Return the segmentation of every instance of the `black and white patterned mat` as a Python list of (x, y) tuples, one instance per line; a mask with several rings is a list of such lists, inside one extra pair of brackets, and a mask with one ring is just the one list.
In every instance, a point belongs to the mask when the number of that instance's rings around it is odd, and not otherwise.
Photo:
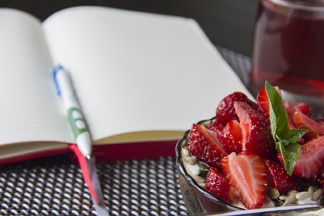
[[(60, 155), (46, 158), (42, 158), (13, 164), (0, 165), (0, 215), (96, 215), (88, 189), (83, 180), (81, 172), (79, 168), (76, 164), (72, 163), (69, 155)], [(175, 216), (188, 214), (184, 203), (182, 197), (179, 185), (177, 171), (175, 167), (175, 158), (170, 157), (156, 159), (124, 161), (109, 163), (103, 163), (97, 164), (98, 175), (103, 191), (105, 203), (109, 211), (110, 215), (140, 215)], [(218, 48), (222, 55), (229, 64), (237, 73), (244, 83), (247, 83), (247, 72), (250, 66), (249, 58), (229, 50), (219, 47)]]

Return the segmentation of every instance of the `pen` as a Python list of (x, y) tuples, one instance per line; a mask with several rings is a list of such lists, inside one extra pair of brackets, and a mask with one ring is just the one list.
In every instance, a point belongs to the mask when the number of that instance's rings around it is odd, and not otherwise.
[(87, 184), (93, 199), (95, 203), (95, 207), (97, 211), (98, 215), (108, 215), (108, 213), (104, 206), (104, 203), (99, 182), (96, 172), (95, 161), (92, 155), (92, 140), (87, 125), (76, 96), (73, 87), (70, 77), (66, 70), (60, 65), (53, 68), (53, 77), (55, 85), (57, 90), (57, 94), (61, 97), (67, 113), (67, 117), (76, 142), (77, 148), (72, 144), (71, 148), (74, 152), (78, 158), (84, 179)]
[(68, 74), (61, 65), (57, 65), (54, 69), (53, 73), (54, 79), (56, 85), (57, 93), (61, 97), (66, 110), (67, 110), (67, 117), (73, 133), (76, 143), (82, 154), (86, 157), (90, 157), (91, 153), (92, 144), (90, 134), (86, 125), (86, 123), (75, 95), (70, 78)]

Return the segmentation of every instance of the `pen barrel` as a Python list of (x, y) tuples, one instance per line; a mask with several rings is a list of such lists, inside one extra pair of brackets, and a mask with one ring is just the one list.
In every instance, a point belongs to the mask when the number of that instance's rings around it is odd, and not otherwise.
[(81, 112), (81, 110), (75, 107), (70, 107), (67, 112), (68, 121), (69, 121), (71, 129), (73, 133), (77, 144), (81, 152), (84, 156), (87, 156), (91, 154), (91, 150), (92, 142), (88, 128), (85, 120)]
[(81, 111), (81, 109), (76, 97), (71, 80), (67, 72), (60, 65), (54, 69), (54, 78), (57, 88), (59, 94), (67, 111), (67, 117), (77, 145), (83, 155), (87, 156), (91, 154), (91, 149), (92, 143), (90, 134), (84, 117)]
[(76, 138), (76, 144), (77, 144), (79, 149), (84, 156), (86, 156), (86, 157), (91, 155), (91, 139), (90, 135), (88, 131), (84, 131), (83, 133), (79, 134)]
[(74, 107), (72, 107), (68, 109), (67, 114), (68, 120), (72, 130), (75, 137), (76, 138), (81, 134), (88, 131), (88, 130), (84, 117), (83, 117), (81, 112), (78, 108)]
[(62, 70), (57, 71), (55, 78), (59, 89), (60, 94), (64, 104), (65, 108), (68, 109), (71, 107), (81, 108), (80, 107), (80, 106), (75, 95), (71, 80), (67, 73), (62, 69)]

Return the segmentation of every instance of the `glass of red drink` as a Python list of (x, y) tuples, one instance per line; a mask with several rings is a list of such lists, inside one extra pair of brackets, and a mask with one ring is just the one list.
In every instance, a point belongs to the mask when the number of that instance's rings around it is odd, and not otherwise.
[(310, 99), (319, 101), (323, 100), (322, 104), (324, 104), (324, 0), (259, 0), (259, 6), (255, 26), (253, 51), (252, 56), (250, 79), (250, 85), (254, 90), (259, 89), (264, 86), (265, 80), (268, 80), (272, 85), (276, 85), (280, 87), (288, 97), (298, 97), (298, 100), (302, 99), (309, 103)]

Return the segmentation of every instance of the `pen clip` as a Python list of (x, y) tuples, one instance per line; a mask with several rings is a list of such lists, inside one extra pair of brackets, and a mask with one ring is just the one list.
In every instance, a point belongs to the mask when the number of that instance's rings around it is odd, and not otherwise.
[(54, 67), (53, 70), (52, 74), (54, 82), (57, 95), (59, 95), (60, 97), (61, 93), (60, 88), (58, 83), (57, 80), (57, 76), (56, 78), (57, 73), (61, 70), (65, 70), (64, 69), (61, 65), (58, 65)]

